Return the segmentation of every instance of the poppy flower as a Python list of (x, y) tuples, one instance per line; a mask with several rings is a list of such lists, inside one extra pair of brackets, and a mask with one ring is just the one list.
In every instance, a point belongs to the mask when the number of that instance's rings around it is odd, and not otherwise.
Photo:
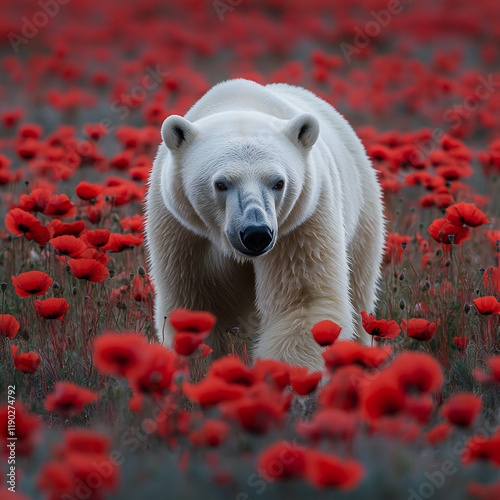
[[(470, 239), (470, 230), (468, 227), (451, 223), (448, 219), (438, 218), (440, 219), (435, 219), (428, 229), (430, 235), (437, 243), (450, 244), (460, 244)], [(449, 238), (452, 237), (453, 241)]]
[(115, 233), (111, 233), (109, 238), (107, 244), (102, 247), (102, 251), (105, 252), (109, 251), (116, 252), (120, 252), (135, 246), (142, 244), (143, 239), (142, 237), (138, 237), (130, 233), (124, 234)]
[(190, 332), (199, 335), (204, 338), (210, 333), (216, 322), (216, 318), (210, 312), (192, 311), (182, 308), (178, 308), (171, 313), (169, 317), (169, 321), (172, 327), (178, 332)]
[[(29, 413), (22, 403), (18, 401), (14, 402), (15, 415), (16, 451), (16, 453), (22, 456), (28, 456), (32, 453), (39, 438), (39, 432), (42, 426), (41, 422), (36, 416)], [(9, 431), (8, 421), (11, 420), (12, 410), (6, 403), (0, 406), (0, 441), (6, 444), (8, 443)]]
[(43, 300), (36, 300), (34, 304), (36, 310), (40, 315), (46, 319), (55, 320), (61, 320), (69, 308), (69, 304), (67, 302), (65, 298), (51, 298)]
[(40, 271), (30, 271), (28, 272), (22, 273), (17, 276), (12, 276), (12, 281), (15, 287), (15, 291), (19, 297), (27, 297), (31, 295), (44, 295), (47, 291), (54, 280), (45, 273)]
[(467, 490), (469, 494), (474, 497), (478, 500), (495, 500), (500, 498), (500, 480), (487, 484), (483, 484), (473, 481), (469, 485)]
[(109, 331), (95, 339), (93, 346), (93, 360), (96, 367), (102, 374), (108, 374), (126, 377), (133, 376), (135, 372), (142, 368), (142, 364), (147, 357), (146, 352), (149, 344), (144, 336), (138, 333), (131, 332), (119, 334), (118, 332)]
[(68, 262), (74, 276), (79, 279), (84, 279), (96, 283), (102, 283), (109, 274), (109, 269), (95, 259), (73, 259)]
[(229, 425), (224, 421), (212, 419), (205, 419), (202, 425), (199, 429), (192, 431), (188, 436), (189, 441), (196, 446), (203, 446), (216, 447), (221, 445), (226, 439), (230, 431)]
[(259, 475), (268, 481), (299, 478), (303, 477), (306, 470), (306, 456), (305, 449), (302, 447), (287, 441), (279, 441), (267, 447), (261, 451), (257, 458), (257, 468)]
[(374, 336), (381, 338), (393, 338), (400, 334), (401, 330), (400, 326), (394, 321), (388, 321), (384, 319), (380, 320), (376, 320), (373, 315), (368, 315), (365, 310), (361, 312), (362, 319), (362, 323), (363, 327), (368, 334)]
[(468, 439), (464, 446), (461, 458), (462, 462), (467, 465), (474, 461), (478, 460), (478, 459), (490, 461), (497, 466), (500, 466), (500, 431), (497, 430), (490, 438), (484, 437), (484, 435), (475, 435)]
[(405, 406), (406, 395), (398, 381), (388, 371), (381, 372), (367, 384), (362, 387), (360, 395), (360, 406), (362, 414), (366, 420), (375, 420), (384, 416), (391, 416), (395, 415), (403, 410)]
[(308, 369), (304, 367), (290, 367), (290, 383), (293, 389), (297, 394), (301, 395), (305, 395), (309, 394), (315, 390), (322, 378), (322, 373), (318, 371), (319, 372), (308, 373)]
[(328, 346), (334, 343), (339, 336), (342, 329), (339, 325), (330, 320), (318, 321), (311, 330), (313, 334), (314, 340), (321, 346)]
[(89, 201), (94, 199), (102, 193), (103, 189), (102, 185), (96, 184), (92, 184), (85, 181), (82, 181), (76, 186), (75, 191), (79, 198)]
[(50, 227), (53, 232), (53, 238), (60, 236), (67, 235), (72, 235), (78, 237), (84, 231), (86, 227), (86, 223), (82, 220), (78, 220), (73, 222), (68, 223), (64, 223), (58, 219), (53, 219), (50, 224)]
[(435, 446), (439, 444), (447, 438), (451, 432), (452, 426), (445, 422), (443, 422), (436, 425), (429, 430), (426, 435), (426, 441), (430, 444)]
[(401, 323), (401, 327), (404, 332), (406, 332), (408, 337), (421, 341), (429, 341), (435, 334), (437, 330), (437, 324), (424, 319), (416, 318), (411, 318), (408, 322), (404, 318)]
[(482, 383), (496, 383), (500, 384), (500, 355), (498, 355), (487, 359), (487, 364), (490, 369), (490, 374), (485, 373), (479, 369), (475, 369), (473, 373), (475, 379)]
[(250, 386), (255, 382), (256, 376), (252, 370), (244, 365), (244, 364), (240, 359), (235, 356), (229, 355), (230, 356), (225, 356), (213, 362), (209, 370), (209, 374), (222, 379), (228, 383), (235, 384), (239, 384), (245, 386)]
[(482, 315), (491, 315), (500, 314), (500, 304), (494, 296), (483, 297), (474, 299), (474, 303), (478, 312)]
[(73, 258), (78, 258), (87, 248), (84, 242), (80, 239), (72, 235), (63, 235), (49, 240), (49, 244), (56, 250), (56, 254), (61, 256), (65, 256)]
[(316, 413), (310, 422), (304, 421), (300, 421), (296, 426), (296, 430), (298, 434), (310, 440), (316, 444), (323, 438), (348, 440), (354, 437), (359, 425), (359, 419), (351, 412), (335, 408), (327, 408)]
[(330, 370), (344, 365), (357, 364), (369, 368), (376, 368), (383, 364), (389, 357), (392, 351), (390, 346), (381, 347), (375, 346), (374, 347), (364, 346), (357, 342), (351, 341), (337, 341), (322, 353), (326, 365)]
[(94, 230), (86, 230), (84, 234), (84, 238), (93, 246), (99, 248), (104, 246), (108, 243), (110, 235), (110, 231), (106, 229), (96, 229)]
[(127, 231), (127, 230), (137, 232), (142, 232), (144, 229), (144, 217), (139, 214), (136, 214), (132, 217), (123, 219), (120, 223), (123, 229)]
[(467, 337), (454, 337), (453, 340), (454, 344), (457, 346), (461, 353), (462, 354), (464, 354), (470, 341)]
[(48, 242), (51, 237), (49, 230), (44, 226), (41, 223), (35, 216), (19, 208), (15, 208), (8, 212), (5, 219), (5, 226), (8, 231), (15, 235), (24, 234), (28, 240), (35, 240), (39, 245), (43, 246)]
[(39, 356), (35, 352), (22, 353), (18, 354), (18, 347), (14, 345), (11, 345), (11, 348), (14, 360), (14, 365), (17, 370), (21, 372), (31, 374), (35, 373), (41, 361)]
[(76, 213), (76, 205), (69, 199), (67, 195), (63, 194), (59, 195), (52, 195), (46, 208), (43, 213), (48, 216), (55, 218), (65, 219), (75, 217)]
[(486, 269), (483, 277), (483, 283), (486, 288), (500, 291), (500, 281), (499, 276), (498, 269), (493, 267), (489, 267), (491, 268)]
[(245, 395), (245, 387), (235, 384), (229, 384), (223, 380), (216, 377), (211, 377), (207, 376), (203, 381), (197, 384), (184, 383), (182, 386), (183, 391), (188, 398), (203, 407), (207, 407), (216, 405), (224, 401), (228, 401), (240, 398)]
[(446, 209), (446, 219), (453, 224), (459, 226), (464, 224), (470, 227), (477, 227), (490, 222), (484, 212), (483, 212), (472, 203), (467, 203), (461, 202), (451, 206)]
[(28, 212), (43, 212), (46, 208), (49, 202), (50, 197), (52, 193), (50, 189), (42, 188), (33, 189), (29, 195), (25, 194), (21, 195), (20, 200), (20, 208)]
[(210, 355), (213, 351), (213, 349), (207, 345), (203, 343), (201, 345), (200, 343), (201, 353), (201, 359), (203, 359)]
[(149, 296), (153, 293), (153, 289), (151, 285), (147, 276), (142, 277), (137, 273), (132, 280), (132, 294), (135, 301), (139, 302), (148, 300)]
[(280, 391), (284, 389), (289, 383), (289, 373), (290, 365), (284, 362), (268, 359), (257, 359), (255, 362), (252, 370), (258, 380), (262, 381), (266, 381), (266, 383), (274, 385)]
[(70, 429), (64, 432), (64, 443), (66, 451), (71, 451), (89, 454), (97, 454), (99, 455), (108, 453), (111, 446), (111, 440), (109, 437), (91, 430), (77, 429)]
[(326, 408), (334, 408), (346, 411), (350, 411), (357, 410), (359, 405), (359, 396), (361, 385), (366, 383), (367, 375), (362, 367), (357, 365), (346, 365), (336, 369), (333, 375), (327, 384), (321, 388), (318, 399), (320, 404)]
[(203, 338), (193, 333), (187, 332), (178, 332), (174, 334), (173, 341), (173, 348), (176, 353), (185, 356), (189, 356), (202, 344)]
[(480, 397), (474, 394), (466, 392), (460, 392), (454, 394), (447, 400), (442, 409), (441, 413), (450, 423), (459, 427), (470, 427), (470, 426), (480, 413), (482, 406), (482, 401)]
[(132, 388), (137, 392), (148, 394), (153, 394), (159, 397), (169, 390), (171, 385), (174, 374), (178, 369), (177, 357), (174, 352), (158, 344), (147, 345), (144, 354), (144, 361), (129, 377)]
[(337, 456), (314, 450), (308, 450), (306, 455), (307, 459), (307, 464), (305, 476), (312, 485), (319, 489), (334, 487), (343, 490), (350, 490), (356, 487), (365, 475), (365, 471), (362, 465), (358, 462), (354, 460), (343, 460)]
[(444, 381), (441, 364), (432, 356), (426, 353), (411, 351), (406, 351), (397, 356), (388, 368), (391, 375), (403, 388), (408, 393), (428, 393), (436, 391), (441, 388)]
[(18, 331), (20, 327), (19, 323), (13, 315), (7, 314), (0, 314), (0, 336), (7, 338), (12, 339), (16, 336)]
[(46, 396), (45, 407), (49, 412), (58, 412), (65, 416), (75, 416), (81, 414), (81, 413), (86, 405), (97, 400), (97, 394), (87, 389), (78, 386), (69, 382), (56, 382), (53, 391)]

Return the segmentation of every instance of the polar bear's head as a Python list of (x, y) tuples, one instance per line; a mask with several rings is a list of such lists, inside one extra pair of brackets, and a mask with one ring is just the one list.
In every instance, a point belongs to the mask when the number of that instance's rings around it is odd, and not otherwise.
[(201, 235), (207, 237), (223, 251), (240, 259), (255, 258), (272, 250), (278, 237), (294, 228), (309, 216), (317, 202), (317, 189), (318, 177), (311, 169), (309, 158), (311, 149), (319, 135), (319, 121), (309, 113), (301, 114), (290, 120), (283, 120), (255, 111), (225, 111), (200, 119), (193, 123), (182, 117), (174, 115), (166, 119), (161, 130), (163, 140), (170, 153), (162, 172), (162, 190), (164, 201), (171, 212), (186, 226)]

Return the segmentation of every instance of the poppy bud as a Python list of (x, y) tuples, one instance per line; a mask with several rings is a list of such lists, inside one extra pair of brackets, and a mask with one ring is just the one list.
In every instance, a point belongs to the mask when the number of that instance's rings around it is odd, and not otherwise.
[(146, 273), (145, 272), (144, 268), (141, 265), (138, 269), (138, 274), (143, 277), (144, 277)]
[(467, 303), (465, 303), (464, 307), (464, 311), (466, 315), (469, 314), (469, 313), (471, 309), (469, 304)]
[(132, 273), (130, 273), (129, 276), (130, 281), (132, 281), (134, 277), (134, 274)]
[(6, 282), (2, 282), (0, 285), (2, 292), (5, 292), (7, 287), (7, 283)]
[(116, 213), (114, 214), (113, 214), (111, 218), (113, 223), (117, 223), (120, 222), (120, 218)]
[(424, 288), (430, 289), (430, 285), (431, 286), (429, 281), (426, 281), (424, 285), (426, 287)]
[(406, 242), (403, 242), (402, 241), (401, 246), (404, 252), (405, 249), (406, 251), (407, 246), (407, 243)]
[(405, 309), (406, 305), (405, 301), (402, 299), (401, 298), (399, 305), (400, 309), (403, 310)]
[(114, 277), (115, 273), (115, 270), (111, 269), (109, 271), (109, 275), (110, 277)]
[(483, 275), (484, 277), (485, 269), (485, 268), (480, 268), (479, 271), (482, 277)]
[(75, 297), (77, 294), (77, 288), (75, 287), (73, 287), (72, 292), (72, 293)]
[(105, 201), (109, 203), (110, 199), (109, 195), (106, 195), (105, 197)]
[(405, 273), (406, 272), (402, 271), (399, 276), (399, 280), (401, 281), (405, 279)]
[(448, 239), (451, 244), (453, 244), (455, 239), (455, 235), (454, 234), (450, 234), (449, 236), (448, 234)]
[(442, 252), (441, 253), (441, 249), (438, 249), (436, 252), (436, 257), (440, 257)]
[(59, 290), (60, 288), (60, 286), (58, 282), (54, 282), (52, 285), (53, 289), (55, 290)]
[(450, 181), (446, 181), (445, 184), (445, 186), (449, 188), (450, 186), (451, 188), (451, 183)]
[(446, 267), (450, 267), (451, 263), (449, 259), (447, 261), (446, 259), (445, 266)]
[(411, 208), (410, 206), (410, 213), (414, 213), (416, 209), (414, 209), (416, 208), (412, 206)]

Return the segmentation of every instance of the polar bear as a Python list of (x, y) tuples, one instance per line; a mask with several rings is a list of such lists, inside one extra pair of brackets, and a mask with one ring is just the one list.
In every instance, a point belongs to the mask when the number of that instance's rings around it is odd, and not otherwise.
[(151, 173), (146, 205), (146, 237), (151, 275), (155, 290), (155, 330), (158, 337), (171, 345), (173, 334), (166, 319), (172, 310), (180, 307), (213, 312), (218, 322), (208, 341), (217, 356), (227, 353), (230, 345), (228, 332), (235, 328), (250, 341), (254, 358), (272, 358), (318, 371), (324, 366), (320, 348), (309, 330), (319, 321), (330, 319), (342, 327), (341, 339), (355, 339), (365, 335), (359, 319), (359, 311), (374, 309), (383, 251), (384, 227), (382, 194), (376, 176), (361, 142), (347, 121), (331, 106), (311, 92), (299, 87), (282, 84), (261, 85), (243, 78), (219, 83), (198, 100), (184, 117), (174, 115), (167, 118), (161, 128), (162, 140)]

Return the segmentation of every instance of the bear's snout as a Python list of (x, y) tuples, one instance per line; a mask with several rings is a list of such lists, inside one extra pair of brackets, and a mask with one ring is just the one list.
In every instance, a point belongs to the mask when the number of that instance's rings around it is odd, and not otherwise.
[(249, 252), (253, 256), (261, 255), (268, 247), (271, 243), (273, 238), (273, 234), (269, 227), (262, 225), (253, 225), (247, 227), (244, 231), (240, 232), (240, 237), (244, 246)]

